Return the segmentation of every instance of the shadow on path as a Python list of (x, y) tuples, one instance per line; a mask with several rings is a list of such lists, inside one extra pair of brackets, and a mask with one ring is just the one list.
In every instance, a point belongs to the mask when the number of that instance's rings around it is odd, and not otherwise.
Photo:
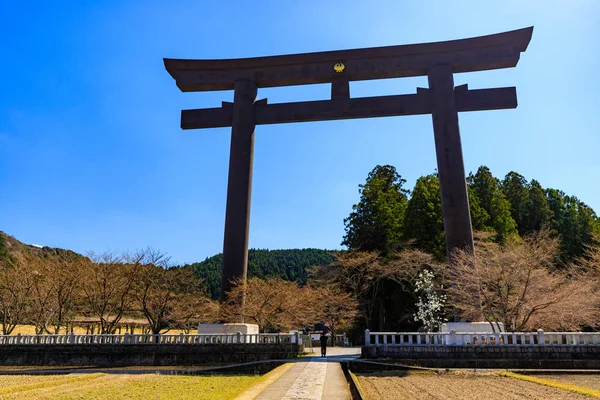
[(345, 348), (332, 347), (327, 349), (327, 355), (324, 359), (315, 353), (291, 359), (279, 359), (258, 361), (214, 367), (207, 366), (203, 367), (175, 366), (171, 368), (163, 367), (154, 369), (150, 368), (139, 369), (123, 368), (116, 367), (112, 368), (78, 367), (80, 368), (47, 368), (15, 370), (16, 369), (2, 369), (0, 366), (0, 375), (51, 375), (74, 374), (91, 374), (95, 373), (118, 374), (131, 374), (133, 375), (144, 374), (177, 375), (196, 375), (220, 373), (250, 373), (263, 373), (279, 365), (287, 363), (327, 362), (338, 363), (358, 359), (360, 356), (360, 347)]

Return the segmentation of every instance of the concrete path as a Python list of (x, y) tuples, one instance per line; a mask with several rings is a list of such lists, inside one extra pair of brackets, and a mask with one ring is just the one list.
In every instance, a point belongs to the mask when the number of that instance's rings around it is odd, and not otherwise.
[(324, 358), (313, 355), (301, 358), (297, 362), (286, 364), (288, 369), (261, 392), (255, 396), (243, 395), (239, 397), (245, 399), (252, 398), (256, 400), (290, 400), (294, 399), (311, 400), (350, 400), (351, 398), (347, 383), (339, 362), (358, 357), (360, 352), (360, 348), (328, 348), (328, 357)]

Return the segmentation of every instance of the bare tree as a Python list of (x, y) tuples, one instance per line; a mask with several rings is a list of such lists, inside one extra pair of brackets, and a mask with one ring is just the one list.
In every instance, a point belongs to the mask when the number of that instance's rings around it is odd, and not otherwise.
[[(221, 308), (221, 316), (228, 321), (236, 321), (243, 320), (249, 323), (256, 323), (261, 330), (286, 330), (305, 327), (316, 319), (315, 300), (311, 290), (307, 288), (300, 288), (296, 282), (285, 281), (280, 278), (269, 278), (265, 280), (257, 278), (249, 278), (246, 286), (239, 284), (231, 291), (226, 301)], [(246, 304), (243, 310), (238, 306), (240, 298), (246, 290)]]
[(456, 252), (456, 261), (452, 270), (452, 284), (450, 288), (453, 303), (462, 317), (468, 320), (484, 320), (490, 322), (502, 322), (508, 330), (517, 331), (528, 329), (571, 329), (595, 322), (598, 315), (598, 298), (595, 281), (588, 276), (584, 278), (576, 269), (570, 266), (555, 268), (558, 257), (559, 244), (557, 240), (550, 237), (547, 231), (541, 231), (522, 241), (509, 241), (505, 246), (478, 240), (474, 254), (462, 251)]
[(328, 266), (319, 266), (318, 269), (313, 269), (311, 273), (317, 282), (325, 283), (328, 282), (338, 282), (342, 287), (351, 292), (354, 298), (358, 300), (360, 313), (364, 319), (368, 328), (371, 328), (372, 317), (377, 304), (380, 291), (383, 282), (381, 274), (381, 269), (379, 265), (379, 255), (375, 252), (339, 252), (335, 254), (336, 261)]
[(66, 327), (75, 315), (75, 303), (81, 275), (89, 264), (89, 260), (76, 254), (48, 251), (34, 256), (30, 257), (27, 264), (32, 276), (31, 306), (28, 313), (28, 320), (34, 325), (37, 334), (48, 333), (59, 333), (62, 326)]
[(68, 325), (73, 321), (76, 314), (76, 304), (78, 296), (80, 296), (82, 277), (85, 272), (91, 263), (89, 259), (75, 254), (62, 254), (50, 258), (50, 274), (54, 283), (53, 300), (54, 311), (52, 314), (51, 324), (54, 335), (59, 333), (62, 326), (66, 333)]
[(101, 333), (114, 333), (115, 330), (125, 311), (130, 310), (135, 299), (133, 295), (134, 285), (141, 271), (141, 266), (144, 259), (144, 254), (138, 253), (131, 255), (127, 254), (123, 255), (108, 252), (98, 255), (90, 254), (92, 262), (86, 271), (82, 285), (82, 290), (87, 312), (98, 319)]
[(165, 254), (150, 248), (148, 248), (138, 253), (139, 266), (134, 288), (132, 292), (141, 310), (148, 322), (150, 329), (153, 334), (158, 334), (163, 330), (168, 329), (170, 325), (170, 315), (176, 291), (179, 285), (184, 284), (178, 278), (179, 274), (175, 273), (172, 274), (167, 272), (169, 259)]
[[(337, 282), (341, 287), (350, 292), (359, 304), (360, 315), (363, 317), (368, 328), (372, 329), (372, 320), (376, 311), (381, 308), (381, 295), (386, 282), (396, 282), (405, 292), (414, 295), (414, 283), (418, 277), (419, 272), (425, 269), (434, 270), (438, 272), (443, 271), (435, 261), (432, 256), (421, 251), (413, 249), (405, 249), (382, 259), (378, 253), (372, 252), (339, 252), (335, 255), (336, 261), (328, 266), (321, 266), (311, 269), (310, 273), (317, 282)], [(407, 313), (406, 319), (411, 317), (412, 313)]]
[(592, 244), (587, 245), (585, 251), (584, 256), (579, 258), (572, 264), (572, 268), (576, 269), (582, 274), (588, 274), (595, 277), (600, 277), (600, 235), (596, 235), (592, 241), (591, 240)]
[(143, 264), (142, 271), (138, 276), (138, 282), (134, 293), (139, 303), (140, 307), (150, 326), (152, 333), (157, 334), (164, 330), (168, 330), (173, 327), (177, 316), (175, 310), (177, 302), (183, 297), (188, 295), (202, 297), (202, 292), (201, 281), (196, 277), (190, 268), (175, 268), (167, 269), (151, 264)]
[(353, 324), (359, 312), (358, 306), (358, 302), (351, 293), (346, 292), (336, 284), (331, 284), (319, 287), (313, 289), (313, 296), (316, 300), (316, 314), (325, 324), (330, 330), (334, 339), (336, 333), (345, 328), (350, 328)]
[(25, 318), (31, 304), (30, 296), (32, 291), (33, 283), (32, 271), (28, 268), (27, 261), (33, 256), (29, 255), (24, 255), (13, 262), (8, 263), (3, 261), (0, 267), (0, 322), (2, 326), (2, 334), (7, 335), (12, 333), (16, 326), (25, 322)]
[(213, 323), (218, 319), (219, 311), (219, 306), (217, 302), (212, 300), (203, 292), (199, 293), (184, 293), (177, 296), (173, 305), (172, 316), (174, 327), (187, 333), (196, 328), (199, 323)]

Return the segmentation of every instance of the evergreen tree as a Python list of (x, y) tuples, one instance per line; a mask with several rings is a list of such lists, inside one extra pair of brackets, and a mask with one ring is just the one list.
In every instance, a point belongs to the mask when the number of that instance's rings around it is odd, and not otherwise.
[(526, 218), (529, 196), (527, 180), (521, 175), (513, 171), (512, 171), (507, 174), (502, 182), (501, 187), (502, 192), (510, 203), (511, 207), (511, 214), (516, 223), (519, 234), (523, 235), (527, 231), (526, 224)]
[(508, 237), (517, 234), (517, 226), (510, 212), (511, 208), (510, 203), (500, 191), (497, 191), (492, 198), (491, 207), (491, 218), (492, 226), (496, 232), (496, 242), (504, 243)]
[(532, 180), (528, 187), (528, 193), (525, 213), (523, 223), (523, 230), (518, 230), (522, 234), (530, 234), (539, 231), (542, 227), (549, 226), (552, 220), (552, 212), (543, 188), (541, 186), (538, 181)]
[(600, 220), (593, 209), (584, 203), (579, 201), (579, 208), (580, 224), (582, 232), (581, 237), (582, 237), (582, 241), (580, 253), (582, 255), (584, 254), (587, 246), (594, 245), (598, 245), (597, 240), (600, 235)]
[(492, 216), (492, 201), (498, 189), (499, 184), (499, 180), (492, 175), (488, 167), (484, 166), (480, 166), (474, 176), (471, 172), (466, 180), (479, 201), (480, 206), (485, 210), (488, 215)]
[(561, 191), (554, 189), (546, 189), (546, 195), (551, 213), (550, 226), (554, 234), (559, 234), (562, 229), (562, 224), (564, 217), (565, 211), (565, 193)]
[(409, 192), (402, 187), (406, 181), (397, 173), (395, 167), (388, 165), (382, 166), (378, 165), (370, 172), (364, 185), (359, 185), (360, 201), (353, 206), (353, 211), (344, 221), (346, 233), (341, 244), (352, 250), (367, 251), (377, 251), (386, 254), (394, 251), (403, 239), (405, 213), (408, 201), (406, 196)]
[(565, 211), (560, 230), (561, 240), (561, 255), (564, 260), (571, 260), (583, 256), (587, 246), (595, 243), (595, 236), (600, 233), (600, 222), (594, 211), (588, 206), (575, 197), (565, 196)]
[(581, 254), (582, 232), (577, 201), (576, 197), (565, 196), (565, 209), (563, 218), (560, 225), (561, 225), (560, 233), (561, 237), (561, 254), (564, 259), (571, 259), (580, 255)]
[(517, 225), (511, 214), (511, 204), (504, 194), (501, 190), (500, 181), (492, 175), (488, 167), (482, 165), (473, 176), (471, 173), (467, 179), (468, 185), (472, 189), (474, 199), (473, 202), (476, 208), (478, 201), (483, 211), (489, 215), (486, 226), (481, 226), (481, 222), (484, 218), (479, 218), (478, 224), (480, 224), (477, 229), (493, 229), (497, 232), (496, 240), (502, 243), (510, 236), (518, 233), (517, 229)]
[[(289, 281), (295, 281), (301, 285), (307, 284), (307, 278), (306, 268), (316, 265), (327, 265), (335, 260), (331, 250), (307, 249), (273, 250), (249, 249), (248, 258), (248, 278), (257, 277), (263, 279), (271, 277), (277, 277)], [(222, 269), (222, 254), (218, 254), (200, 262), (185, 266), (193, 269), (197, 277), (202, 279), (203, 283), (207, 286), (210, 297), (214, 299), (219, 299), (221, 273)]]
[(440, 185), (438, 177), (434, 175), (428, 175), (418, 179), (414, 188), (411, 198), (408, 202), (405, 224), (405, 237), (409, 239), (414, 239), (417, 247), (424, 251), (434, 255), (438, 258), (443, 258), (446, 253), (441, 201), (440, 194)]
[(467, 186), (467, 188), (469, 203), (471, 219), (473, 229), (482, 231), (487, 229), (487, 226), (489, 222), (490, 216), (481, 206), (478, 198), (471, 186)]

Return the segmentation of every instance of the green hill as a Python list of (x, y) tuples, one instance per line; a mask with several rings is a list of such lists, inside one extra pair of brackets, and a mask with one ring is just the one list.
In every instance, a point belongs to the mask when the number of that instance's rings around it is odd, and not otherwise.
[[(278, 276), (286, 280), (295, 281), (305, 285), (307, 279), (306, 268), (315, 265), (325, 265), (333, 262), (334, 258), (331, 250), (310, 249), (271, 250), (255, 249), (249, 249), (248, 260), (248, 276), (262, 278)], [(208, 258), (202, 262), (190, 264), (185, 266), (193, 268), (198, 277), (202, 278), (207, 288), (210, 295), (214, 300), (219, 297), (222, 260), (222, 253)]]

